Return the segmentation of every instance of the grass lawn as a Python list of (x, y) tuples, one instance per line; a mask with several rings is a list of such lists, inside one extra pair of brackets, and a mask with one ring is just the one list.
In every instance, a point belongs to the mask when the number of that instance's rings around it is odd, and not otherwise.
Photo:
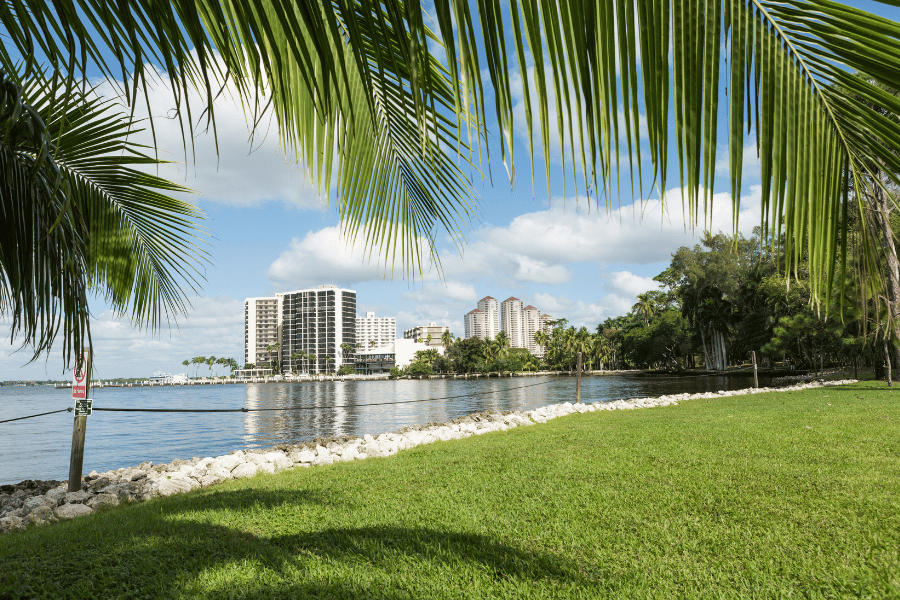
[(261, 476), (0, 537), (0, 598), (36, 597), (367, 598), (597, 598), (750, 597), (769, 598), (900, 597), (900, 390), (876, 381), (841, 387), (682, 402), (678, 407), (572, 415), (545, 424), (421, 447), (394, 456)]

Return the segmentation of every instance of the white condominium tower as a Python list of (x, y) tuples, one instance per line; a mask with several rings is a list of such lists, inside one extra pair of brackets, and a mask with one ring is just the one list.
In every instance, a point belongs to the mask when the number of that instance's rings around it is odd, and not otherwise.
[[(380, 347), (387, 346), (395, 342), (396, 336), (396, 324), (395, 317), (375, 317), (375, 312), (366, 312), (366, 317), (356, 318), (356, 341), (360, 344), (359, 348), (363, 350), (373, 347)], [(375, 341), (374, 345), (370, 342)]]
[(484, 336), (486, 316), (484, 312), (478, 309), (474, 309), (464, 316), (464, 336), (466, 339), (471, 338), (478, 338), (485, 339), (485, 334)]
[(270, 352), (267, 348), (274, 347), (279, 341), (279, 305), (277, 297), (261, 297), (257, 298), (246, 298), (245, 303), (245, 351), (244, 364), (270, 364), (277, 356), (275, 351)]
[(536, 356), (541, 357), (545, 350), (540, 346), (536, 344), (534, 337), (536, 332), (540, 330), (541, 314), (537, 308), (531, 305), (527, 305), (523, 310), (523, 325), (525, 346), (530, 352)]
[[(477, 336), (486, 339), (494, 339), (500, 330), (498, 303), (496, 299), (490, 296), (487, 296), (478, 301), (476, 309), (485, 314), (481, 334)], [(474, 337), (467, 334), (466, 337)]]
[(523, 305), (522, 301), (514, 297), (510, 297), (501, 303), (500, 314), (501, 330), (505, 332), (512, 348), (522, 348), (526, 347), (524, 331), (523, 314)]
[[(277, 356), (282, 371), (289, 373), (305, 372), (312, 373), (336, 371), (344, 363), (353, 364), (352, 358), (346, 357), (341, 345), (346, 343), (355, 348), (356, 336), (356, 292), (331, 285), (322, 285), (317, 288), (278, 293), (274, 297), (262, 298), (250, 298), (245, 301), (245, 363), (270, 363)], [(279, 349), (270, 354), (266, 352), (266, 347), (280, 344)], [(276, 319), (273, 324), (272, 311)]]

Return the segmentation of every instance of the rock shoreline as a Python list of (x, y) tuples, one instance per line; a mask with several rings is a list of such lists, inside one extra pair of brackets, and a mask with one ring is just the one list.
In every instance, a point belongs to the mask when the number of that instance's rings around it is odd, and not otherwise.
[(359, 437), (321, 438), (295, 445), (280, 445), (268, 450), (237, 450), (225, 456), (174, 460), (170, 463), (155, 465), (147, 461), (137, 466), (86, 475), (80, 492), (67, 492), (67, 482), (29, 480), (13, 485), (0, 485), (0, 533), (24, 529), (30, 524), (40, 525), (60, 520), (67, 520), (116, 506), (124, 502), (137, 502), (211, 486), (226, 480), (252, 476), (261, 473), (272, 473), (291, 468), (302, 468), (368, 458), (392, 456), (400, 451), (424, 444), (461, 438), (541, 423), (569, 414), (609, 410), (635, 409), (674, 405), (683, 400), (717, 398), (758, 393), (792, 391), (853, 383), (857, 380), (806, 383), (780, 388), (765, 388), (691, 394), (680, 394), (585, 404), (562, 403), (525, 411), (484, 412), (471, 414), (443, 423), (431, 423), (421, 426), (405, 427), (395, 432)]

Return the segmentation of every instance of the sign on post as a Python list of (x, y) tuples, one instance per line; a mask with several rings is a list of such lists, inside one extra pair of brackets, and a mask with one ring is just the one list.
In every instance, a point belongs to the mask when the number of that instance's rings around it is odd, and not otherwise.
[(75, 402), (72, 447), (70, 458), (70, 463), (68, 487), (68, 492), (75, 492), (81, 490), (81, 483), (86, 425), (86, 417), (92, 413), (92, 400), (88, 399), (90, 380), (91, 354), (90, 349), (84, 349), (82, 353), (76, 360), (73, 376), (72, 395)]
[(85, 351), (76, 361), (73, 375), (72, 394), (72, 398), (76, 400), (82, 400), (87, 399), (88, 391), (87, 376), (88, 372), (87, 365), (88, 357)]
[(92, 415), (92, 399), (76, 399), (74, 409), (74, 417), (84, 417)]

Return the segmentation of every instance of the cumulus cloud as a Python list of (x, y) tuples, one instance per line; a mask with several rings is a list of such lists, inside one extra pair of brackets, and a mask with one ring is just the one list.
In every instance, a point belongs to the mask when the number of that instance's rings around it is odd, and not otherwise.
[(532, 304), (538, 308), (542, 314), (548, 314), (555, 318), (564, 318), (568, 320), (568, 326), (595, 328), (597, 324), (607, 317), (612, 315), (609, 308), (601, 303), (592, 303), (581, 300), (573, 300), (566, 295), (554, 296), (548, 293), (535, 293)]
[[(352, 244), (342, 233), (339, 227), (334, 226), (307, 233), (302, 239), (296, 237), (267, 270), (266, 274), (276, 287), (283, 289), (297, 289), (325, 283), (344, 286), (367, 281), (376, 281), (403, 277), (402, 267), (399, 262), (392, 268), (391, 254), (388, 248), (376, 248), (370, 254), (362, 243)], [(419, 240), (424, 261), (428, 259), (430, 251), (428, 243), (424, 238)]]

